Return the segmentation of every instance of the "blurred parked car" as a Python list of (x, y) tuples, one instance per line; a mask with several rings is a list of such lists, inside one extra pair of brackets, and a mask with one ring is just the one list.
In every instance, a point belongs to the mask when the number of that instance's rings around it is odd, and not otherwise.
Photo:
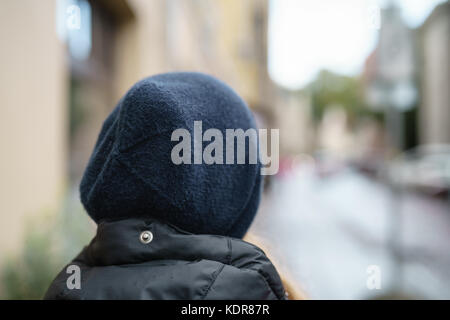
[(450, 193), (450, 145), (440, 144), (442, 145), (426, 145), (420, 146), (404, 153), (399, 158), (394, 161), (389, 170), (389, 176), (393, 182), (402, 187), (414, 189), (431, 195), (448, 197)]

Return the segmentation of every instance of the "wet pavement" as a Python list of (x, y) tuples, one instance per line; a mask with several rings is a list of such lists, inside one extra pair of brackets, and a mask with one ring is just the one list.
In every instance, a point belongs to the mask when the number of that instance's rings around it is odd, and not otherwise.
[[(448, 202), (410, 192), (402, 192), (394, 196), (385, 184), (347, 167), (325, 177), (319, 176), (313, 168), (303, 167), (294, 170), (272, 181), (270, 191), (266, 193), (259, 212), (251, 230), (257, 236), (264, 239), (271, 248), (270, 255), (287, 269), (311, 299), (368, 299), (380, 297), (423, 298), (450, 299), (450, 208)], [(369, 266), (376, 266), (380, 272), (380, 289), (368, 289), (367, 282), (371, 276)]]

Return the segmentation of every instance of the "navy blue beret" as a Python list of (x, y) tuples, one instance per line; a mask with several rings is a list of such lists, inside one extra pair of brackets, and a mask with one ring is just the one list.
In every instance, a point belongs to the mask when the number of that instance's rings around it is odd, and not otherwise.
[[(175, 164), (171, 158), (172, 149), (179, 142), (170, 140), (174, 130), (184, 128), (194, 137), (194, 121), (202, 121), (203, 132), (210, 128), (221, 130), (225, 138), (225, 129), (256, 129), (252, 114), (246, 104), (229, 86), (209, 75), (187, 72), (162, 74), (146, 78), (138, 82), (128, 91), (105, 121), (81, 182), (80, 189), (81, 200), (88, 214), (96, 221), (129, 218), (155, 218), (172, 224), (188, 232), (199, 234), (216, 234), (242, 238), (254, 218), (259, 204), (261, 191), (260, 162), (241, 164), (193, 164)], [(202, 148), (209, 143), (202, 141)], [(246, 160), (248, 160), (248, 149), (246, 148)]]

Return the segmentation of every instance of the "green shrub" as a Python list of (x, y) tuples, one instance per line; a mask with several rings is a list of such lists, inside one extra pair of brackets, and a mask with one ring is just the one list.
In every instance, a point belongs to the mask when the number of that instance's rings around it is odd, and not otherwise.
[(66, 205), (60, 214), (41, 214), (28, 221), (25, 227), (25, 233), (22, 251), (16, 255), (9, 257), (0, 268), (0, 280), (3, 299), (41, 299), (52, 281), (60, 270), (74, 258), (82, 248), (92, 237), (94, 233), (94, 225), (83, 211), (80, 203)]

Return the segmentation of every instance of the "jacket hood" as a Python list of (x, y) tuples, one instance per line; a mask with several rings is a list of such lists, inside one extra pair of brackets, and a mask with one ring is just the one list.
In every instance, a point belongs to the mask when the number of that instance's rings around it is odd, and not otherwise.
[[(81, 200), (89, 215), (96, 221), (130, 218), (157, 218), (168, 222), (184, 230), (197, 234), (212, 234), (242, 237), (250, 225), (259, 205), (261, 189), (260, 162), (249, 164), (249, 149), (245, 148), (245, 164), (192, 164), (174, 164), (171, 157), (172, 148), (180, 142), (171, 140), (174, 130), (182, 128), (190, 131), (192, 151), (194, 148), (194, 121), (202, 121), (203, 132), (211, 128), (218, 129), (225, 138), (227, 129), (256, 129), (252, 114), (243, 100), (229, 87), (213, 77), (198, 73), (168, 73), (149, 77), (135, 84), (120, 101), (104, 123), (80, 185)], [(200, 141), (203, 150), (208, 143)], [(225, 143), (223, 143), (223, 153), (225, 156)]]
[[(276, 270), (262, 250), (253, 245), (239, 239), (214, 235), (195, 235), (154, 219), (142, 220), (136, 218), (117, 221), (103, 221), (98, 226), (97, 234), (91, 242), (70, 265), (76, 265), (80, 268), (81, 282), (79, 290), (69, 290), (66, 285), (68, 276), (65, 267), (53, 282), (46, 294), (46, 299), (284, 299), (285, 295), (283, 286)], [(151, 234), (150, 242), (142, 242), (142, 233)]]

